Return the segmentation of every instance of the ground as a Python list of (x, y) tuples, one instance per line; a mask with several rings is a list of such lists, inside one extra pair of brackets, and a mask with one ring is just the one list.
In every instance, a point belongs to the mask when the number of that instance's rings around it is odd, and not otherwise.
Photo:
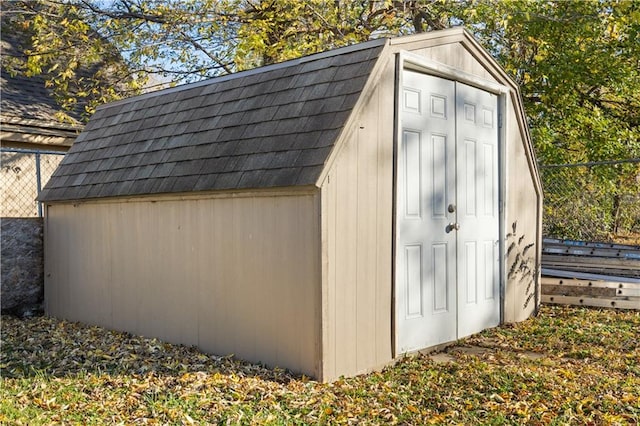
[(3, 316), (0, 367), (0, 423), (5, 424), (448, 424), (640, 424), (640, 312), (544, 306), (538, 316), (519, 324), (502, 326), (465, 339), (440, 354), (410, 356), (379, 372), (323, 384), (279, 370), (271, 370), (225, 357), (210, 356), (191, 348), (166, 344), (159, 341), (48, 318), (18, 319)]

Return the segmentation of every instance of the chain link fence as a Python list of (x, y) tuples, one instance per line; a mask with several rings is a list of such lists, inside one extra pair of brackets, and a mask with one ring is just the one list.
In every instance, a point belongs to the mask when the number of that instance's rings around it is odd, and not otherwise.
[(2, 201), (0, 217), (42, 217), (42, 205), (35, 200), (41, 190), (48, 181), (62, 159), (65, 153), (61, 152), (17, 149), (7, 148), (0, 148), (0, 192)]
[(609, 161), (578, 164), (548, 165), (540, 167), (544, 194), (543, 232), (544, 237), (640, 245), (640, 158), (622, 161)]
[[(640, 245), (640, 159), (633, 160), (540, 166), (544, 195), (543, 233), (545, 237), (631, 244)], [(2, 148), (0, 152), (0, 190), (2, 201), (0, 217), (42, 217), (42, 207), (35, 199), (65, 155), (61, 152)]]

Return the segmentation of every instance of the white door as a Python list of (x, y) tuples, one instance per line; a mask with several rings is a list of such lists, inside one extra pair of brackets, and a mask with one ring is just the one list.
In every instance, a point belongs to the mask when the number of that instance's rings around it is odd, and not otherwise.
[(405, 70), (401, 98), (401, 136), (398, 150), (396, 252), (396, 353), (403, 353), (451, 341), (499, 323), (498, 262), (498, 157), (497, 96), (453, 81)]
[(453, 233), (457, 243), (458, 339), (499, 324), (500, 318), (499, 274), (498, 151), (498, 125), (497, 96), (492, 94), (457, 82), (456, 91), (457, 199), (457, 209), (455, 219), (459, 226), (459, 230)]

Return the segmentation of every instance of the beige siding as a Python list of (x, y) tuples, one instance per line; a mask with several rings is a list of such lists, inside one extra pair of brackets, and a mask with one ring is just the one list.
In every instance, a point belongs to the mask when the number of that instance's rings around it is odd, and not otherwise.
[[(536, 307), (537, 298), (534, 293), (539, 290), (539, 265), (541, 248), (540, 205), (541, 201), (535, 183), (535, 172), (531, 167), (527, 157), (526, 146), (523, 142), (523, 136), (517, 120), (516, 112), (510, 99), (507, 118), (506, 169), (506, 205), (505, 224), (507, 236), (505, 245), (506, 249), (513, 244), (513, 249), (509, 252), (505, 262), (507, 280), (505, 292), (504, 321), (509, 322), (521, 321), (529, 317)], [(535, 272), (531, 274), (526, 273), (527, 268)], [(533, 243), (529, 249), (525, 248)]]
[(442, 63), (487, 80), (496, 81), (482, 64), (475, 58), (459, 43), (453, 43), (451, 44), (441, 45), (413, 51), (414, 53), (429, 59)]
[(377, 85), (363, 101), (361, 111), (352, 120), (353, 127), (348, 132), (322, 185), (323, 315), (323, 380), (331, 380), (342, 375), (352, 375), (389, 362), (391, 358), (392, 231), (393, 175), (394, 62), (390, 59), (383, 69)]
[(233, 354), (243, 359), (291, 369), (312, 376), (319, 376), (320, 326), (320, 259), (319, 198), (317, 193), (307, 193), (287, 196), (232, 196), (204, 198), (146, 200), (134, 202), (105, 202), (76, 204), (58, 204), (49, 206), (46, 221), (46, 311), (50, 315), (158, 338), (171, 342), (197, 346), (206, 351), (222, 355)]
[(480, 55), (474, 56), (472, 49), (468, 49), (464, 41), (461, 43), (460, 37), (451, 34), (420, 40), (419, 37), (409, 37), (391, 40), (393, 47), (393, 52), (397, 53), (402, 50), (409, 51), (415, 54), (423, 57), (455, 68), (462, 71), (490, 81), (504, 83), (496, 77), (497, 72), (490, 70), (496, 66)]

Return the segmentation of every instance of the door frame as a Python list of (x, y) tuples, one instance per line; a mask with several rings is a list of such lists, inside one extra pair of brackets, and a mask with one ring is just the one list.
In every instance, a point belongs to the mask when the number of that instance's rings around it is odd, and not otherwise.
[(498, 181), (499, 241), (499, 285), (500, 325), (504, 320), (504, 308), (506, 284), (505, 255), (505, 211), (507, 187), (505, 176), (507, 168), (505, 151), (507, 136), (507, 108), (511, 91), (507, 86), (485, 79), (453, 67), (413, 53), (402, 50), (396, 54), (395, 81), (394, 135), (393, 150), (393, 205), (392, 244), (391, 335), (392, 358), (396, 358), (398, 354), (396, 335), (397, 335), (396, 302), (396, 283), (397, 249), (398, 243), (397, 224), (398, 180), (399, 143), (402, 137), (401, 113), (400, 109), (403, 83), (403, 70), (407, 69), (469, 85), (498, 96)]

